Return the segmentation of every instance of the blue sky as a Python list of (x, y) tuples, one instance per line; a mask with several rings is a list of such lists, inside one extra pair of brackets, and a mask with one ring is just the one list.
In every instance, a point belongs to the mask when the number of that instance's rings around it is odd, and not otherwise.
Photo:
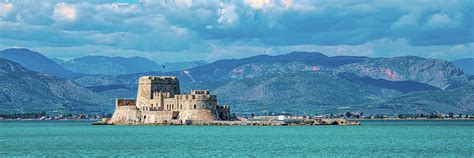
[(439, 0), (415, 1), (379, 0), (375, 1), (291, 0), (244, 0), (240, 1), (170, 0), (159, 1), (155, 0), (76, 1), (0, 0), (0, 49), (15, 47), (26, 47), (54, 58), (67, 59), (89, 55), (122, 56), (144, 56), (159, 62), (202, 60), (213, 61), (224, 58), (239, 58), (262, 54), (276, 55), (296, 51), (319, 51), (331, 56), (340, 55), (354, 55), (376, 57), (383, 57), (413, 55), (430, 58), (449, 60), (474, 57), (474, 0), (460, 1)]

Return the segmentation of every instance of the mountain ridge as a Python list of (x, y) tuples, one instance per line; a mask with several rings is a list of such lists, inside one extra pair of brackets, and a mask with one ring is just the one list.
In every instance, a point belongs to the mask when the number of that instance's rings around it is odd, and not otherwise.
[[(104, 108), (97, 105), (111, 105), (111, 98), (122, 97), (128, 98), (136, 96), (136, 88), (137, 80), (140, 76), (155, 75), (169, 75), (179, 77), (182, 93), (189, 93), (191, 89), (209, 89), (214, 94), (218, 95), (221, 103), (232, 105), (233, 111), (239, 114), (278, 112), (300, 113), (318, 113), (332, 111), (340, 111), (339, 109), (364, 111), (368, 113), (396, 112), (408, 112), (412, 109), (418, 112), (427, 112), (453, 110), (464, 113), (473, 111), (470, 105), (473, 101), (469, 99), (474, 92), (469, 88), (474, 86), (474, 77), (466, 74), (456, 66), (447, 61), (410, 56), (383, 58), (373, 58), (358, 56), (327, 56), (318, 52), (291, 52), (287, 54), (274, 56), (262, 55), (239, 59), (225, 59), (187, 69), (165, 72), (161, 65), (157, 64), (161, 71), (150, 71), (131, 74), (114, 75), (94, 74), (90, 75), (86, 74), (76, 77), (71, 81), (60, 79), (43, 74), (31, 75), (26, 79), (20, 78), (18, 81), (31, 81), (40, 85), (41, 92), (34, 91), (33, 96), (39, 98), (43, 92), (46, 97), (45, 103), (55, 105), (49, 110), (58, 109), (65, 111), (86, 111), (87, 106), (105, 111), (110, 110), (114, 105)], [(18, 94), (11, 92), (2, 92), (0, 98), (11, 101), (12, 96), (22, 96), (28, 98), (28, 89), (33, 89), (32, 85), (17, 85), (17, 80), (3, 76), (5, 87), (18, 87)], [(12, 75), (23, 72), (36, 73), (27, 69), (16, 66), (4, 66), (2, 72), (14, 71)], [(9, 103), (8, 106), (28, 104), (28, 99), (17, 104)], [(460, 97), (451, 97), (450, 95), (465, 95), (467, 99)], [(35, 102), (41, 102), (37, 99), (29, 99)], [(81, 104), (71, 103), (86, 101)], [(103, 56), (108, 60), (112, 58)], [(93, 57), (93, 60), (101, 59)], [(0, 105), (6, 107), (6, 103)], [(441, 100), (435, 98), (446, 98)]]
[[(263, 55), (240, 59), (231, 59), (221, 60), (205, 65), (189, 69), (185, 71), (161, 72), (149, 72), (134, 74), (120, 75), (114, 80), (114, 84), (129, 85), (129, 91), (122, 87), (121, 91), (127, 91), (127, 94), (133, 96), (133, 90), (139, 76), (154, 75), (167, 75), (176, 76), (180, 79), (182, 88), (185, 93), (192, 89), (208, 89), (219, 96), (221, 102), (232, 104), (236, 112), (245, 113), (253, 111), (262, 114), (269, 111), (283, 111), (297, 113), (304, 111), (309, 112), (320, 112), (343, 107), (356, 107), (367, 104), (377, 105), (396, 97), (415, 93), (442, 92), (471, 85), (472, 79), (447, 61), (410, 56), (389, 58), (377, 58), (342, 56), (329, 57), (318, 53), (302, 53), (298, 52), (285, 55), (273, 56)], [(114, 89), (102, 87), (106, 93), (113, 93)], [(427, 107), (424, 112), (430, 112), (429, 105), (421, 105)], [(404, 111), (407, 109), (395, 109), (391, 111)], [(433, 105), (433, 109), (438, 110), (437, 106)]]
[(43, 73), (61, 77), (66, 78), (71, 78), (80, 76), (83, 74), (75, 73), (65, 69), (58, 64), (54, 61), (45, 56), (40, 53), (24, 48), (11, 48), (0, 51), (0, 57), (18, 63), (23, 66), (31, 70)]
[(112, 110), (113, 106), (113, 101), (95, 93), (69, 80), (32, 71), (25, 68), (19, 64), (6, 59), (0, 59), (0, 83), (1, 87), (0, 92), (0, 113), (14, 113), (47, 111), (49, 113), (101, 113)]

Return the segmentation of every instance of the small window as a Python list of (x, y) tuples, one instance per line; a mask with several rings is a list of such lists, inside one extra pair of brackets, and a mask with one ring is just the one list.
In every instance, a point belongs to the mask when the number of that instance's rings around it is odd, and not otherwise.
[(194, 103), (194, 109), (198, 108), (197, 107)]

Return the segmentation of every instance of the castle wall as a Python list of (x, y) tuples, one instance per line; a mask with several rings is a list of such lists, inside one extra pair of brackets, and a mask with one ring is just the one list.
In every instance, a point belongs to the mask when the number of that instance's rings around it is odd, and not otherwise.
[(140, 122), (141, 112), (138, 110), (137, 110), (136, 106), (116, 106), (116, 109), (110, 121), (115, 124), (124, 124), (135, 123)]
[(184, 110), (180, 110), (180, 118), (182, 118), (188, 120), (213, 120), (218, 118), (217, 115), (216, 111), (217, 101), (215, 100), (215, 96), (211, 95), (189, 95), (185, 96), (181, 96), (180, 99), (177, 99), (180, 104), (184, 105), (185, 109)]
[(141, 120), (142, 123), (146, 123), (150, 124), (157, 123), (168, 123), (177, 115), (175, 112), (171, 111), (142, 111)]

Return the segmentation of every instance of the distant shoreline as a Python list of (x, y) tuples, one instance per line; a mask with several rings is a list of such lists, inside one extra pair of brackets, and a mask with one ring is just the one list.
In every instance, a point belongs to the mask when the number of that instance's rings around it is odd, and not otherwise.
[(462, 119), (404, 119), (392, 118), (389, 118), (385, 119), (349, 119), (347, 120), (354, 121), (368, 121), (372, 120), (377, 121), (418, 121), (422, 120), (431, 121), (473, 121), (474, 119), (474, 118)]

